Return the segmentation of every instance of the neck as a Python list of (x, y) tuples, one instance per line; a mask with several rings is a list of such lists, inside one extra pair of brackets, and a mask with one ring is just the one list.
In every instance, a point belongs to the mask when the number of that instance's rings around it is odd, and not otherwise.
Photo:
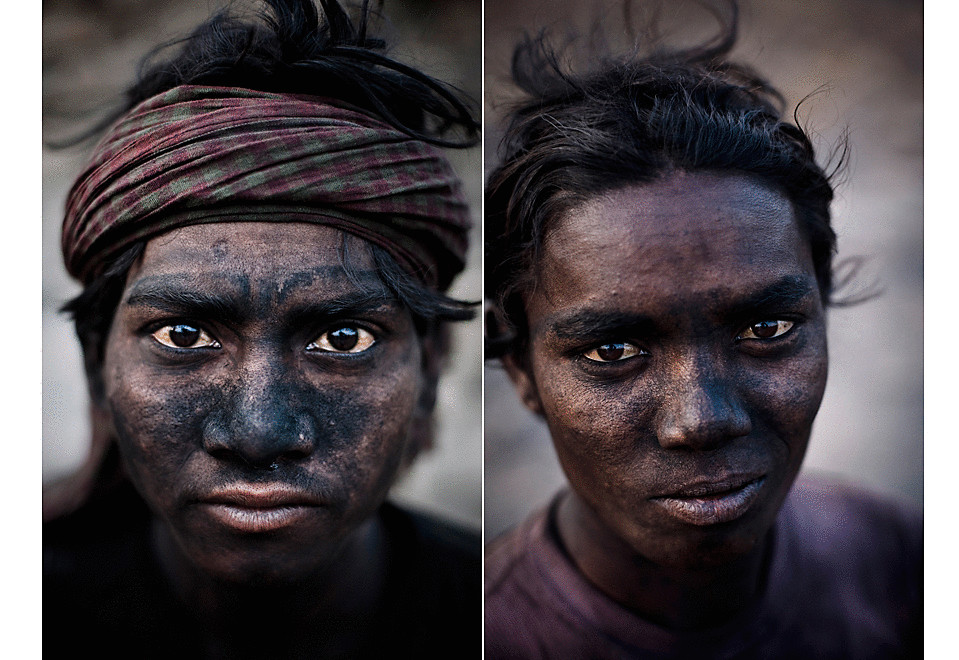
[(295, 580), (264, 583), (247, 583), (222, 580), (201, 570), (190, 561), (161, 523), (155, 523), (153, 543), (160, 564), (174, 591), (199, 621), (209, 638), (212, 657), (235, 657), (250, 652), (250, 641), (259, 631), (264, 636), (262, 644), (278, 652), (277, 643), (288, 649), (280, 654), (295, 657), (323, 652), (348, 654), (361, 647), (370, 631), (385, 582), (385, 543), (379, 519), (374, 515), (348, 538), (329, 564)]
[(748, 553), (725, 559), (721, 563), (685, 561), (664, 565), (650, 561), (629, 545), (602, 522), (591, 508), (573, 492), (569, 492), (560, 503), (556, 520), (560, 538), (567, 552), (586, 578), (613, 600), (636, 612), (644, 618), (664, 627), (681, 630), (699, 629), (719, 625), (733, 618), (760, 598), (765, 577), (768, 536)]

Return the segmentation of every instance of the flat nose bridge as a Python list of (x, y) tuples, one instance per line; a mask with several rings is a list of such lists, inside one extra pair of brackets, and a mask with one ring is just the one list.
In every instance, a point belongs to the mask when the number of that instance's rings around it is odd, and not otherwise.
[(690, 352), (671, 361), (663, 390), (662, 401), (656, 422), (659, 444), (665, 448), (681, 448), (709, 449), (733, 438), (746, 435), (751, 432), (751, 420), (738, 395), (735, 382), (720, 361), (703, 350)]
[(231, 454), (254, 466), (270, 466), (280, 458), (291, 459), (303, 458), (311, 453), (313, 448), (313, 426), (297, 393), (295, 368), (274, 351), (256, 350), (250, 352), (239, 365), (233, 378), (230, 395), (225, 398), (227, 410), (223, 411), (219, 428), (210, 429), (206, 438), (208, 451)]

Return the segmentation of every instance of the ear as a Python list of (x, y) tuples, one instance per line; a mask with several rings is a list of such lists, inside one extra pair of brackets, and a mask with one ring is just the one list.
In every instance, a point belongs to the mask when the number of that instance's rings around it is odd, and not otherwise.
[(92, 408), (104, 411), (107, 409), (105, 390), (102, 373), (102, 364), (97, 364), (93, 365), (87, 364), (86, 367), (87, 389)]
[(403, 459), (404, 468), (410, 465), (420, 451), (428, 451), (433, 447), (434, 435), (433, 412), (437, 396), (437, 386), (440, 374), (446, 361), (449, 345), (449, 332), (444, 325), (434, 330), (424, 333), (421, 339), (422, 359), (421, 365), (422, 383), (413, 418), (409, 445)]
[(528, 360), (517, 357), (514, 353), (504, 355), (500, 358), (503, 365), (523, 403), (531, 411), (541, 417), (544, 413), (536, 384)]
[(498, 356), (512, 382), (524, 405), (536, 415), (543, 416), (543, 409), (536, 384), (525, 348), (519, 348), (520, 352), (516, 352), (516, 329), (505, 320), (505, 314), (499, 304), (492, 303), (486, 308), (485, 319), (486, 350)]
[(447, 360), (450, 344), (450, 337), (449, 328), (444, 324), (435, 330), (424, 334), (421, 344), (422, 348), (422, 372), (424, 381), (418, 405), (418, 413), (431, 416), (435, 406), (438, 381)]

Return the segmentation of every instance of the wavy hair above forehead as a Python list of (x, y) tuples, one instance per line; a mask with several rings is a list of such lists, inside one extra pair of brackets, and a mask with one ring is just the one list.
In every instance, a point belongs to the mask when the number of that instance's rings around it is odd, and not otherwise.
[[(534, 283), (542, 241), (552, 222), (583, 201), (623, 186), (654, 180), (676, 170), (736, 171), (752, 175), (783, 192), (792, 203), (803, 235), (810, 243), (818, 283), (825, 302), (832, 292), (832, 261), (836, 240), (831, 224), (832, 178), (845, 161), (845, 141), (839, 145), (832, 174), (818, 164), (811, 140), (794, 115), (786, 118), (784, 97), (753, 69), (727, 59), (737, 39), (738, 9), (734, 1), (719, 5), (710, 4), (721, 27), (713, 38), (691, 48), (679, 49), (640, 40), (625, 54), (595, 53), (577, 69), (569, 41), (557, 47), (547, 32), (524, 38), (512, 55), (512, 78), (523, 94), (510, 113), (502, 144), (500, 164), (488, 176), (486, 191), (486, 290), (494, 308), (488, 326), (488, 355), (495, 356), (524, 350), (526, 337), (523, 296)], [(649, 25), (644, 33), (656, 33), (655, 25)]]
[(362, 0), (352, 13), (340, 0), (318, 0), (320, 12), (313, 0), (229, 0), (225, 6), (187, 35), (157, 46), (140, 61), (135, 81), (125, 91), (123, 103), (79, 139), (96, 135), (139, 103), (180, 85), (239, 87), (266, 92), (313, 95), (345, 102), (380, 118), (391, 126), (431, 144), (456, 148), (471, 147), (479, 142), (480, 126), (475, 102), (454, 86), (390, 57), (387, 41), (374, 33), (383, 1)]

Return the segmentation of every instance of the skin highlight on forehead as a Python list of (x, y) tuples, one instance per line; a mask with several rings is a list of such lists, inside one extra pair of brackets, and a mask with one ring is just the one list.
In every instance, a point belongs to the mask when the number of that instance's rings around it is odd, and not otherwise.
[[(196, 225), (180, 228), (149, 242), (140, 263), (132, 267), (128, 282), (132, 283), (144, 277), (166, 277), (171, 281), (179, 281), (184, 288), (209, 288), (209, 282), (196, 280), (208, 276), (215, 271), (219, 288), (228, 281), (237, 297), (248, 297), (254, 290), (261, 298), (261, 305), (271, 298), (282, 304), (289, 296), (305, 289), (314, 295), (318, 291), (337, 293), (355, 293), (386, 289), (373, 265), (373, 258), (365, 241), (328, 226), (298, 223), (236, 223), (234, 232), (242, 232), (243, 242), (233, 242), (223, 238), (222, 225)], [(306, 267), (275, 269), (276, 263), (310, 265)], [(276, 241), (278, 231), (289, 236), (290, 240)], [(148, 271), (143, 271), (143, 263), (151, 264)]]
[[(618, 189), (587, 201), (564, 214), (545, 238), (541, 268), (548, 266), (559, 270), (555, 278), (561, 278), (565, 259), (549, 258), (550, 251), (558, 249), (566, 256), (603, 253), (604, 259), (597, 262), (596, 271), (615, 279), (620, 266), (655, 268), (668, 263), (677, 274), (676, 285), (683, 285), (682, 272), (707, 267), (713, 261), (735, 258), (744, 265), (743, 276), (749, 276), (748, 266), (779, 259), (794, 260), (796, 246), (800, 244), (798, 226), (792, 206), (785, 197), (753, 177), (738, 174), (688, 173), (681, 171), (653, 182)], [(730, 222), (730, 214), (751, 224), (757, 237), (762, 236), (761, 246), (754, 243), (747, 234), (723, 232)], [(611, 248), (626, 244), (632, 246), (629, 253), (617, 252)]]

